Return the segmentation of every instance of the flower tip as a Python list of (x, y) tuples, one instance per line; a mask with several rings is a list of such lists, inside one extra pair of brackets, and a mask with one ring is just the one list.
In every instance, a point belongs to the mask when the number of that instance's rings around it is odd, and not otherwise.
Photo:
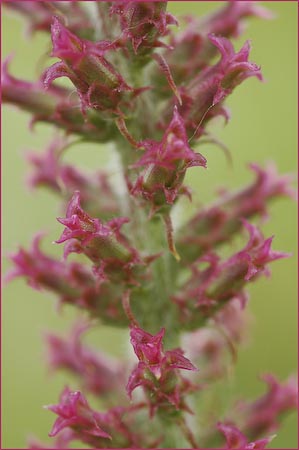
[(277, 434), (274, 434), (268, 437), (269, 442), (270, 442), (275, 438), (277, 437)]
[(172, 254), (178, 263), (179, 261), (180, 263), (181, 258), (179, 254), (176, 249), (177, 248), (174, 248), (171, 253), (172, 253)]
[(6, 81), (9, 77), (9, 65), (12, 60), (14, 56), (14, 53), (11, 53), (4, 59), (2, 64), (1, 79), (2, 83)]

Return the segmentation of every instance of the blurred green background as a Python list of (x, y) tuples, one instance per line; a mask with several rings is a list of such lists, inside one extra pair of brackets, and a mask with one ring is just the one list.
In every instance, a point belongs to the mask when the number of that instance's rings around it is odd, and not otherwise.
[[(252, 161), (263, 163), (273, 159), (281, 172), (297, 172), (297, 2), (268, 2), (261, 2), (277, 14), (276, 20), (267, 21), (252, 19), (241, 41), (250, 38), (252, 42), (251, 60), (261, 64), (266, 83), (260, 83), (255, 79), (250, 79), (240, 86), (227, 102), (232, 112), (231, 122), (224, 128), (221, 123), (215, 123), (214, 132), (232, 150), (234, 169), (229, 168), (222, 153), (215, 147), (208, 145), (199, 149), (208, 159), (209, 168), (198, 176), (196, 170), (189, 170), (188, 181), (194, 191), (195, 201), (208, 202), (219, 186), (238, 187), (252, 179), (246, 164)], [(65, 308), (62, 314), (57, 314), (54, 298), (49, 294), (33, 291), (20, 279), (5, 287), (2, 306), (3, 360), (2, 392), (3, 396), (2, 448), (26, 448), (26, 437), (33, 433), (45, 441), (54, 419), (53, 414), (42, 409), (42, 405), (55, 403), (63, 385), (70, 381), (62, 374), (51, 377), (47, 374), (42, 336), (44, 330), (66, 331), (76, 314), (71, 308)], [(297, 271), (296, 256), (297, 241), (296, 205), (290, 200), (278, 200), (270, 206), (271, 220), (262, 227), (267, 236), (275, 234), (274, 248), (295, 253), (293, 257), (273, 264), (271, 279), (262, 279), (250, 289), (251, 299), (249, 305), (254, 317), (250, 342), (240, 353), (236, 369), (234, 392), (248, 398), (261, 394), (265, 387), (258, 379), (258, 375), (265, 372), (273, 372), (282, 380), (297, 369), (297, 304), (296, 281)], [(44, 248), (60, 256), (61, 250), (50, 244), (62, 231), (54, 219), (59, 214), (55, 197), (42, 190), (32, 193), (25, 186), (24, 179), (29, 170), (24, 160), (25, 149), (42, 150), (53, 135), (52, 127), (37, 124), (34, 134), (28, 129), (29, 115), (4, 106), (2, 124), (3, 166), (3, 244), (4, 256), (17, 249), (19, 244), (28, 246), (34, 233), (40, 230), (47, 230)], [(12, 73), (24, 79), (34, 79), (45, 63), (40, 57), (49, 46), (49, 38), (39, 33), (32, 39), (25, 38), (23, 22), (4, 11), (2, 22), (2, 45), (3, 57), (14, 51), (15, 56), (11, 65)], [(92, 168), (107, 164), (108, 150), (92, 144), (71, 148), (68, 158), (86, 168)], [(126, 332), (116, 331), (103, 327), (89, 334), (88, 341), (101, 348), (117, 355), (125, 351)], [(297, 422), (296, 413), (287, 417), (271, 448), (297, 448)], [(182, 2), (169, 2), (169, 10), (175, 14), (199, 15), (214, 9), (223, 2)], [(5, 260), (4, 271), (9, 266)]]

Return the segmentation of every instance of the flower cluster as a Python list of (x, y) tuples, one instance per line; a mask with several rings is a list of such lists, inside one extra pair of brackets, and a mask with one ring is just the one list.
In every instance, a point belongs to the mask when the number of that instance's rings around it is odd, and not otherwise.
[(165, 329), (161, 329), (159, 333), (154, 336), (137, 327), (131, 328), (131, 342), (135, 353), (139, 360), (138, 364), (131, 374), (126, 388), (129, 395), (131, 396), (133, 390), (139, 386), (142, 386), (148, 399), (152, 416), (156, 410), (163, 409), (172, 411), (173, 407), (178, 411), (189, 410), (182, 396), (197, 387), (193, 386), (190, 382), (179, 375), (176, 369), (181, 369), (194, 371), (196, 369), (190, 361), (184, 357), (181, 348), (163, 352), (162, 340), (165, 333)]
[(142, 141), (139, 145), (143, 147), (145, 151), (139, 160), (135, 163), (134, 167), (145, 167), (144, 171), (140, 175), (131, 191), (134, 195), (141, 194), (144, 198), (152, 203), (154, 212), (167, 204), (173, 204), (180, 192), (184, 193), (189, 192), (182, 185), (187, 168), (197, 166), (206, 167), (206, 159), (200, 154), (195, 152), (189, 147), (187, 133), (182, 119), (175, 106), (173, 117), (164, 134), (162, 140), (158, 142), (151, 140)]
[[(10, 257), (13, 266), (6, 278), (24, 277), (34, 289), (52, 291), (61, 305), (68, 304), (88, 314), (90, 322), (78, 320), (67, 337), (49, 333), (45, 336), (50, 371), (62, 370), (73, 376), (76, 388), (64, 387), (58, 403), (45, 407), (57, 416), (49, 436), (54, 439), (51, 448), (68, 448), (78, 441), (92, 448), (222, 447), (226, 448), (263, 449), (270, 442), (279, 426), (282, 415), (296, 407), (297, 395), (293, 377), (281, 384), (272, 374), (264, 377), (269, 389), (265, 395), (252, 402), (241, 400), (232, 406), (230, 414), (204, 408), (206, 398), (214, 399), (214, 381), (225, 382), (235, 363), (239, 346), (246, 340), (248, 285), (269, 274), (268, 264), (290, 255), (271, 249), (273, 236), (265, 239), (259, 228), (251, 222), (254, 217), (266, 217), (269, 202), (283, 196), (294, 197), (291, 175), (278, 175), (273, 164), (263, 168), (254, 163), (249, 165), (255, 177), (251, 184), (235, 192), (223, 192), (215, 203), (195, 210), (191, 219), (177, 228), (173, 227), (173, 210), (183, 194), (192, 200), (191, 191), (185, 184), (187, 171), (193, 167), (199, 178), (208, 164), (207, 157), (194, 150), (196, 144), (204, 144), (210, 136), (207, 126), (217, 116), (229, 117), (225, 104), (226, 98), (251, 76), (262, 80), (261, 67), (250, 61), (250, 45), (248, 41), (236, 52), (230, 39), (241, 36), (247, 17), (269, 18), (271, 14), (254, 2), (230, 2), (211, 15), (200, 19), (182, 17), (183, 30), (176, 30), (179, 22), (167, 9), (167, 1), (61, 2), (4, 2), (5, 6), (27, 19), (30, 33), (42, 31), (52, 43), (51, 56), (59, 60), (44, 70), (36, 82), (18, 79), (9, 72), (10, 57), (4, 61), (2, 75), (3, 102), (15, 105), (32, 115), (31, 124), (40, 121), (59, 129), (43, 154), (31, 152), (26, 155), (31, 168), (30, 188), (46, 188), (59, 198), (61, 215), (57, 219), (64, 229), (54, 242), (65, 246), (59, 259), (40, 249), (41, 233), (37, 234), (30, 249), (21, 248)], [(98, 323), (123, 328), (139, 361), (135, 367), (129, 357), (113, 358), (83, 342), (83, 334)], [(117, 163), (117, 176), (107, 169), (97, 168), (90, 174), (65, 161), (64, 155), (81, 142), (108, 143)], [(248, 242), (225, 259), (218, 249), (248, 232)], [(50, 448), (32, 438), (28, 448)], [(91, 406), (89, 395), (100, 401), (101, 410)], [(199, 420), (207, 426), (198, 426)]]
[[(217, 254), (209, 252), (200, 258), (191, 266), (192, 274), (190, 278), (182, 287), (182, 292), (172, 299), (176, 302), (181, 311), (180, 318), (185, 323), (188, 328), (192, 328), (194, 321), (197, 327), (199, 321), (211, 315), (229, 301), (233, 299), (238, 298), (243, 304), (246, 299), (244, 292), (244, 288), (245, 284), (256, 279), (259, 275), (264, 274), (268, 275), (269, 271), (266, 266), (269, 262), (288, 256), (286, 253), (279, 252), (271, 250), (271, 245), (273, 238), (264, 239), (260, 231), (254, 226), (250, 224), (243, 219), (243, 223), (249, 232), (250, 237), (248, 242), (244, 249), (233, 255), (226, 261), (221, 262)], [(200, 268), (202, 263), (206, 264), (203, 269)]]

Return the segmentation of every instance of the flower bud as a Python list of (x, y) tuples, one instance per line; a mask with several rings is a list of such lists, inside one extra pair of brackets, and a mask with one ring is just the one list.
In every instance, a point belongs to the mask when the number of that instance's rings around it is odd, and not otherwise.
[(51, 437), (56, 436), (62, 429), (69, 428), (79, 434), (81, 440), (89, 442), (90, 437), (95, 443), (96, 441), (101, 442), (102, 439), (111, 439), (111, 436), (103, 430), (101, 428), (98, 424), (97, 413), (92, 410), (84, 396), (78, 391), (72, 392), (69, 388), (65, 388), (61, 395), (59, 404), (46, 406), (45, 407), (59, 416), (56, 420), (49, 435)]
[(97, 43), (81, 39), (71, 32), (55, 17), (51, 29), (53, 48), (52, 56), (57, 57), (62, 60), (48, 68), (44, 75), (44, 83), (47, 88), (56, 78), (67, 76), (76, 88), (81, 102), (83, 112), (88, 108), (92, 108), (101, 111), (110, 111), (119, 114), (118, 106), (122, 99), (125, 92), (135, 91), (127, 85), (122, 77), (108, 60), (103, 55), (109, 50), (115, 50), (118, 44), (107, 41), (101, 41)]
[(48, 2), (25, 1), (5, 1), (4, 3), (5, 7), (10, 9), (18, 13), (27, 19), (29, 23), (29, 32), (32, 33), (38, 31), (50, 32), (53, 14), (58, 14), (67, 19), (70, 28), (73, 32), (77, 32), (82, 37), (92, 37), (93, 33), (92, 25), (90, 20), (84, 9), (81, 5), (75, 2), (56, 2), (46, 1)]
[(120, 387), (124, 377), (124, 368), (120, 362), (100, 352), (95, 352), (81, 342), (81, 337), (88, 327), (86, 324), (78, 323), (73, 329), (69, 337), (65, 339), (54, 334), (47, 334), (46, 339), (49, 355), (49, 366), (51, 370), (59, 370), (64, 369), (78, 377), (83, 387), (90, 392), (98, 396), (108, 396), (117, 391), (120, 391)]
[(193, 371), (197, 370), (189, 360), (183, 356), (183, 352), (180, 348), (164, 352), (162, 344), (162, 340), (166, 329), (161, 329), (157, 335), (152, 335), (135, 326), (131, 328), (131, 341), (135, 353), (140, 361), (137, 366), (132, 372), (128, 381), (127, 388), (128, 395), (131, 397), (133, 390), (139, 386), (142, 386), (148, 400), (151, 415), (160, 410), (166, 413), (171, 411), (174, 407), (177, 411), (182, 410), (189, 410), (184, 400), (184, 395), (197, 388), (179, 374), (178, 369), (189, 370)]
[[(170, 47), (163, 52), (163, 56), (167, 62), (174, 79), (177, 85), (184, 85), (197, 76), (199, 72), (209, 66), (212, 60), (217, 54), (217, 48), (212, 43), (208, 37), (211, 33), (219, 36), (228, 38), (233, 37), (238, 37), (244, 29), (244, 25), (245, 19), (252, 17), (258, 17), (267, 19), (273, 17), (271, 12), (253, 2), (245, 1), (230, 1), (222, 8), (202, 18), (197, 19), (190, 15), (185, 17), (186, 26), (181, 32), (171, 35), (170, 42)], [(161, 96), (170, 98), (169, 92), (166, 88), (164, 79), (156, 71), (151, 70), (151, 81)]]
[[(46, 187), (59, 194), (68, 202), (72, 196), (74, 191), (80, 191), (82, 207), (92, 216), (99, 216), (108, 219), (120, 212), (118, 202), (110, 184), (107, 173), (103, 171), (98, 171), (90, 174), (80, 171), (74, 166), (67, 164), (62, 161), (63, 152), (69, 145), (66, 140), (55, 139), (49, 145), (44, 154), (28, 153), (26, 158), (34, 168), (33, 172), (28, 180), (31, 187)], [(101, 196), (98, 195), (101, 191)]]
[(180, 193), (185, 191), (182, 185), (186, 171), (189, 167), (198, 166), (206, 167), (206, 159), (200, 154), (193, 151), (189, 146), (183, 120), (175, 107), (173, 117), (160, 142), (149, 140), (140, 142), (140, 147), (145, 147), (145, 152), (138, 162), (133, 167), (145, 166), (145, 169), (138, 178), (135, 185), (131, 191), (133, 195), (140, 194), (146, 199), (150, 201), (154, 210), (161, 208), (166, 204), (172, 204)]
[(198, 260), (199, 264), (209, 264), (204, 269), (200, 269), (195, 265), (192, 267), (193, 273), (190, 278), (182, 289), (180, 294), (173, 297), (174, 302), (179, 306), (181, 320), (188, 329), (192, 329), (199, 326), (201, 322), (212, 316), (215, 312), (226, 304), (230, 300), (237, 297), (243, 304), (246, 299), (243, 289), (247, 282), (262, 274), (269, 275), (267, 264), (275, 260), (289, 256), (288, 254), (271, 250), (271, 246), (273, 238), (264, 239), (260, 231), (254, 226), (243, 220), (243, 224), (249, 233), (249, 240), (244, 249), (232, 256), (224, 262), (220, 262), (219, 257), (215, 254), (207, 254)]
[(157, 39), (167, 34), (167, 25), (177, 24), (177, 20), (170, 13), (166, 13), (167, 2), (165, 1), (144, 2), (128, 1), (116, 1), (111, 8), (111, 14), (115, 14), (119, 16), (122, 33), (125, 39), (131, 41), (134, 52), (139, 56), (149, 54), (154, 48), (164, 45)]
[[(223, 107), (223, 101), (234, 89), (237, 86), (249, 77), (254, 76), (262, 80), (260, 68), (255, 64), (248, 61), (250, 46), (249, 41), (246, 42), (239, 52), (235, 53), (233, 46), (228, 39), (221, 37), (217, 37), (211, 34), (209, 37), (210, 42), (217, 48), (221, 55), (220, 61), (213, 66), (208, 66), (199, 72), (200, 73), (184, 86), (179, 89), (182, 103), (179, 107), (179, 111), (184, 121), (188, 136), (193, 136), (193, 138), (199, 138), (203, 133), (205, 124), (212, 118), (219, 115), (224, 115), (227, 119), (227, 114)], [(164, 115), (168, 118), (170, 105), (168, 105)], [(161, 122), (165, 121), (164, 117)]]
[(111, 128), (105, 121), (105, 127), (103, 126), (104, 122), (96, 111), (89, 110), (85, 119), (78, 108), (77, 102), (70, 97), (71, 91), (65, 88), (50, 86), (46, 93), (41, 82), (34, 83), (21, 80), (14, 77), (8, 72), (8, 68), (9, 58), (3, 63), (2, 78), (2, 96), (3, 102), (15, 105), (24, 110), (33, 114), (32, 124), (40, 121), (52, 124), (64, 130), (68, 133), (78, 134), (85, 137), (88, 141), (105, 142), (111, 135)]
[(200, 382), (209, 383), (216, 381), (227, 376), (231, 369), (232, 364), (236, 362), (237, 352), (238, 347), (243, 344), (247, 337), (248, 333), (248, 310), (241, 307), (240, 302), (236, 299), (229, 302), (213, 316), (213, 321), (210, 321), (207, 325), (187, 334), (183, 338), (184, 348), (188, 348), (188, 355), (201, 369), (198, 378)]
[(144, 265), (137, 253), (137, 251), (130, 246), (127, 240), (120, 232), (121, 226), (129, 221), (127, 218), (119, 217), (113, 219), (104, 224), (98, 219), (91, 218), (80, 206), (80, 193), (76, 191), (69, 203), (66, 214), (66, 218), (58, 218), (57, 220), (66, 227), (56, 243), (63, 243), (68, 241), (64, 252), (65, 256), (72, 252), (79, 253), (84, 253), (94, 264), (94, 271), (101, 281), (107, 280), (107, 274), (110, 279), (126, 281), (135, 284), (133, 273), (136, 265)]
[(267, 438), (260, 439), (254, 442), (249, 442), (247, 438), (238, 428), (231, 424), (219, 423), (217, 425), (218, 430), (224, 435), (226, 442), (226, 449), (242, 449), (247, 450), (260, 449), (264, 449), (273, 438), (274, 436)]
[(279, 382), (275, 376), (271, 374), (264, 374), (261, 378), (267, 385), (267, 392), (253, 402), (240, 402), (237, 408), (237, 413), (239, 420), (241, 419), (243, 429), (244, 429), (247, 435), (253, 438), (259, 437), (264, 434), (276, 432), (279, 427), (280, 418), (284, 415), (293, 410), (296, 410), (298, 405), (298, 386), (296, 376), (292, 376), (284, 382)]
[(290, 175), (278, 175), (277, 171), (274, 165), (270, 164), (264, 169), (255, 164), (250, 164), (249, 168), (254, 172), (255, 178), (253, 182), (246, 187), (238, 191), (232, 193), (228, 192), (224, 193), (214, 205), (202, 209), (183, 226), (178, 232), (176, 243), (178, 251), (182, 258), (186, 263), (190, 263), (216, 247), (222, 243), (229, 242), (233, 236), (241, 230), (242, 224), (240, 217), (247, 219), (257, 216), (266, 216), (268, 203), (274, 199), (283, 196), (295, 198), (296, 194), (295, 190), (291, 185), (294, 178)]
[(261, 6), (257, 2), (245, 1), (229, 1), (222, 8), (200, 20), (198, 24), (199, 31), (206, 34), (213, 33), (220, 36), (237, 38), (244, 31), (244, 19), (251, 17), (256, 17), (264, 19), (269, 19), (273, 18), (272, 12)]

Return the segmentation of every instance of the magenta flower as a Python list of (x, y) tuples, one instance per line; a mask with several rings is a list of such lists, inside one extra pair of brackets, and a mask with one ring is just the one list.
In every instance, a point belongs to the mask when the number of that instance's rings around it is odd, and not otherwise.
[(190, 262), (195, 260), (203, 254), (222, 243), (229, 241), (242, 227), (241, 217), (248, 219), (257, 215), (267, 217), (267, 206), (270, 200), (284, 196), (295, 198), (296, 194), (295, 190), (291, 185), (294, 177), (287, 175), (278, 175), (275, 165), (270, 164), (264, 169), (255, 164), (250, 164), (249, 168), (254, 172), (255, 178), (253, 182), (243, 189), (232, 193), (226, 192), (213, 204), (207, 208), (203, 208), (196, 214), (187, 223), (180, 231), (177, 241), (178, 252), (183, 256), (184, 260)]
[(178, 24), (178, 23), (174, 16), (166, 12), (167, 3), (163, 1), (151, 2), (117, 1), (111, 6), (111, 13), (119, 16), (123, 39), (130, 41), (135, 54), (146, 54), (154, 48), (165, 45), (163, 42), (159, 41), (159, 37), (165, 36), (168, 32), (167, 27), (169, 25)]
[[(38, 31), (50, 32), (53, 15), (53, 2), (38, 2), (25, 0), (27, 1), (5, 1), (4, 3), (5, 7), (11, 9), (24, 16), (29, 21), (29, 32), (32, 33)], [(55, 3), (55, 9), (56, 13), (60, 13), (62, 17), (66, 17), (70, 28), (74, 32), (76, 32), (83, 37), (93, 34), (92, 24), (85, 10), (77, 3)]]
[(46, 339), (49, 355), (49, 365), (52, 370), (57, 370), (64, 369), (71, 373), (75, 374), (79, 379), (85, 389), (98, 396), (106, 396), (110, 395), (117, 390), (119, 390), (124, 377), (124, 366), (118, 361), (100, 352), (95, 352), (81, 342), (81, 335), (90, 327), (86, 324), (79, 323), (73, 328), (72, 332), (68, 338), (63, 338), (53, 334), (47, 334)]
[(189, 167), (198, 166), (206, 167), (206, 159), (200, 154), (193, 151), (189, 146), (186, 132), (182, 118), (175, 107), (173, 117), (164, 134), (161, 142), (151, 141), (142, 141), (139, 146), (145, 148), (145, 152), (134, 167), (144, 166), (146, 167), (139, 177), (135, 185), (131, 191), (134, 194), (140, 194), (152, 203), (154, 211), (166, 203), (172, 204), (180, 193), (184, 192), (182, 185), (186, 171)]
[(150, 409), (150, 414), (153, 415), (158, 408), (166, 408), (167, 411), (172, 405), (177, 410), (184, 409), (189, 410), (183, 398), (186, 394), (196, 388), (190, 381), (184, 378), (179, 374), (178, 369), (195, 371), (197, 370), (189, 360), (184, 357), (181, 349), (176, 349), (164, 352), (162, 344), (165, 329), (161, 329), (157, 335), (152, 335), (135, 326), (131, 328), (131, 341), (135, 353), (139, 360), (138, 364), (131, 374), (126, 388), (129, 396), (131, 397), (133, 390), (139, 386), (142, 386), (148, 400)]
[(208, 66), (189, 82), (185, 87), (181, 88), (180, 92), (183, 104), (179, 107), (179, 111), (184, 120), (188, 135), (193, 134), (198, 138), (203, 133), (203, 129), (208, 120), (218, 115), (224, 115), (227, 119), (227, 114), (222, 105), (224, 100), (234, 89), (238, 85), (248, 78), (254, 76), (261, 80), (262, 78), (260, 67), (255, 64), (248, 61), (250, 46), (248, 40), (244, 45), (239, 52), (235, 53), (233, 46), (228, 39), (211, 34), (209, 37), (211, 43), (217, 48), (221, 55), (220, 61), (213, 66)]
[(128, 222), (128, 218), (120, 218), (113, 219), (106, 224), (101, 223), (99, 219), (93, 219), (80, 207), (80, 193), (76, 191), (69, 203), (66, 214), (66, 218), (60, 218), (57, 220), (66, 227), (64, 230), (57, 243), (62, 243), (66, 241), (70, 241), (70, 245), (66, 247), (65, 252), (66, 257), (71, 252), (83, 253), (95, 263), (98, 264), (103, 261), (107, 263), (114, 263), (117, 265), (124, 266), (130, 262), (138, 259), (133, 249), (129, 247), (126, 241), (119, 231), (123, 224)]
[[(27, 155), (32, 170), (29, 182), (33, 188), (45, 187), (60, 200), (59, 209), (65, 216), (57, 218), (64, 228), (56, 243), (64, 243), (63, 257), (57, 259), (41, 249), (39, 234), (29, 249), (20, 248), (11, 258), (13, 267), (6, 278), (23, 277), (31, 287), (55, 293), (59, 306), (72, 305), (89, 319), (78, 319), (66, 337), (48, 333), (46, 339), (49, 370), (66, 372), (79, 387), (64, 388), (58, 403), (46, 407), (57, 416), (49, 436), (53, 438), (52, 448), (70, 448), (81, 444), (90, 448), (196, 448), (263, 449), (271, 440), (270, 433), (278, 428), (282, 416), (297, 406), (297, 391), (293, 377), (282, 384), (272, 375), (264, 376), (269, 391), (254, 401), (241, 401), (221, 395), (237, 361), (238, 350), (248, 335), (247, 284), (256, 282), (261, 275), (269, 275), (269, 263), (289, 255), (272, 250), (273, 236), (266, 239), (250, 219), (267, 217), (268, 203), (279, 196), (294, 196), (291, 176), (278, 176), (272, 164), (263, 169), (251, 163), (255, 179), (239, 191), (230, 193), (223, 188), (216, 202), (205, 207), (195, 205), (190, 220), (176, 220), (186, 213), (178, 208), (182, 193), (191, 198), (190, 189), (184, 185), (187, 170), (192, 167), (208, 167), (205, 157), (191, 148), (191, 144), (216, 143), (228, 156), (229, 150), (206, 128), (211, 118), (221, 115), (228, 121), (225, 99), (248, 77), (262, 78), (260, 67), (249, 60), (250, 47), (249, 40), (236, 52), (229, 38), (240, 37), (247, 17), (269, 18), (269, 13), (255, 2), (229, 2), (206, 18), (184, 17), (182, 31), (172, 34), (170, 25), (178, 25), (178, 21), (167, 11), (167, 1), (118, 1), (111, 2), (11, 2), (6, 6), (28, 19), (31, 31), (41, 30), (52, 44), (52, 57), (59, 59), (34, 81), (25, 81), (10, 74), (8, 68), (9, 58), (3, 62), (2, 91), (4, 102), (16, 105), (32, 115), (31, 126), (40, 121), (60, 129), (65, 135), (55, 135), (44, 152)], [(90, 174), (71, 164), (73, 147), (87, 144), (81, 156), (85, 158), (91, 142), (99, 153), (104, 142), (110, 161), (106, 168), (99, 167), (100, 154), (95, 159), (95, 170)], [(83, 332), (97, 324), (120, 332), (111, 335), (122, 357), (109, 357), (101, 349), (103, 334), (92, 348), (83, 341)], [(228, 257), (230, 241), (245, 231), (250, 235), (247, 243)], [(125, 354), (125, 330), (129, 328), (132, 347), (138, 360), (135, 366)], [(64, 76), (71, 88), (59, 87), (54, 81)], [(31, 438), (29, 448), (50, 448)], [(91, 395), (102, 409), (90, 405), (85, 394)], [(218, 422), (225, 414), (228, 421)]]
[(47, 288), (61, 295), (65, 302), (70, 300), (81, 296), (82, 284), (84, 281), (84, 288), (88, 289), (95, 283), (91, 273), (85, 268), (77, 263), (65, 264), (64, 262), (58, 261), (54, 258), (47, 255), (40, 249), (40, 241), (43, 234), (38, 234), (33, 241), (31, 250), (27, 251), (21, 248), (16, 254), (10, 256), (15, 266), (7, 275), (7, 279), (10, 280), (16, 277), (24, 276), (28, 281), (29, 285), (36, 289)]
[[(10, 257), (15, 267), (6, 275), (6, 280), (9, 281), (17, 277), (24, 277), (32, 288), (40, 290), (42, 289), (51, 291), (58, 295), (59, 305), (70, 304), (79, 308), (87, 311), (91, 316), (100, 318), (109, 324), (118, 322), (121, 325), (129, 323), (127, 317), (123, 308), (121, 299), (123, 295), (122, 286), (118, 283), (112, 283), (108, 281), (104, 281), (104, 274), (98, 271), (92, 272), (90, 268), (76, 262), (59, 261), (43, 252), (40, 248), (40, 243), (41, 235), (37, 235), (30, 250), (25, 250), (21, 248), (18, 252)], [(136, 283), (135, 279), (131, 278), (130, 266), (123, 266), (124, 272), (119, 274), (120, 279), (127, 277), (126, 282)], [(115, 265), (115, 261), (112, 261), (112, 265)], [(117, 265), (118, 270), (122, 267)], [(148, 263), (152, 259), (148, 258)], [(109, 269), (109, 265), (105, 268)]]
[(53, 49), (52, 56), (60, 58), (61, 62), (56, 63), (47, 70), (44, 76), (44, 81), (46, 88), (57, 78), (66, 76), (70, 79), (76, 88), (80, 99), (83, 111), (87, 108), (92, 108), (102, 111), (110, 111), (116, 114), (121, 114), (118, 106), (122, 99), (124, 93), (133, 91), (113, 66), (104, 56), (107, 51), (116, 49), (117, 44), (107, 41), (101, 41), (97, 43), (81, 39), (64, 27), (58, 18), (54, 18), (51, 30)]
[[(35, 188), (43, 186), (65, 197), (67, 203), (73, 195), (74, 191), (80, 191), (80, 199), (83, 207), (90, 215), (100, 215), (105, 218), (109, 218), (119, 212), (119, 208), (118, 201), (109, 182), (107, 175), (104, 171), (97, 171), (91, 174), (80, 171), (75, 167), (62, 161), (63, 153), (68, 146), (68, 142), (64, 140), (54, 139), (42, 155), (30, 152), (25, 156), (33, 168), (33, 174), (28, 178), (29, 185)], [(98, 190), (102, 193), (101, 197), (98, 196)]]
[(297, 409), (298, 403), (298, 390), (297, 379), (294, 375), (283, 383), (280, 383), (275, 376), (268, 374), (261, 377), (267, 384), (268, 391), (258, 399), (252, 402), (241, 403), (238, 413), (241, 414), (244, 428), (248, 435), (259, 436), (263, 434), (271, 433), (277, 431), (279, 424), (279, 418), (288, 412)]
[(201, 33), (214, 33), (214, 34), (226, 37), (238, 37), (244, 30), (244, 19), (251, 17), (258, 17), (264, 19), (270, 19), (274, 17), (271, 11), (257, 4), (250, 1), (239, 1), (235, 2), (227, 2), (223, 8), (209, 15), (201, 21), (199, 21), (199, 29)]
[[(198, 19), (190, 15), (185, 17), (186, 27), (180, 32), (175, 34), (171, 34), (170, 44), (170, 48), (164, 51), (163, 55), (169, 67), (176, 84), (186, 84), (186, 82), (198, 76), (199, 72), (208, 66), (217, 54), (217, 48), (213, 45), (208, 36), (212, 33), (220, 37), (237, 37), (243, 32), (245, 19), (252, 17), (257, 17), (268, 19), (272, 17), (272, 13), (255, 2), (245, 1), (232, 1), (226, 3), (224, 7), (211, 14)], [(159, 75), (152, 78), (159, 93), (164, 96), (170, 98), (169, 92), (166, 88), (164, 80)]]
[(50, 405), (45, 407), (59, 416), (56, 420), (49, 435), (51, 437), (55, 436), (62, 430), (66, 428), (70, 428), (79, 433), (81, 438), (92, 436), (99, 438), (111, 439), (111, 436), (101, 429), (97, 422), (97, 415), (90, 407), (83, 395), (78, 391), (73, 392), (68, 389), (70, 388), (65, 388), (61, 395), (60, 403), (56, 405)]
[(42, 443), (38, 440), (34, 438), (30, 438), (28, 441), (28, 446), (27, 448), (31, 450), (56, 449), (65, 449), (69, 448), (69, 443), (73, 440), (74, 436), (74, 432), (70, 429), (64, 429), (52, 440), (51, 445), (47, 445)]
[(43, 122), (55, 125), (69, 133), (79, 134), (89, 140), (100, 142), (106, 141), (110, 134), (110, 127), (101, 128), (102, 118), (91, 112), (87, 112), (88, 121), (82, 115), (77, 106), (78, 101), (71, 96), (71, 90), (56, 86), (49, 86), (46, 93), (43, 84), (40, 80), (34, 83), (18, 79), (11, 75), (8, 70), (9, 58), (4, 63), (2, 69), (2, 98), (4, 103), (13, 104), (26, 111), (32, 114), (31, 126), (37, 122)]
[(254, 226), (243, 220), (243, 224), (249, 233), (249, 240), (245, 248), (225, 261), (220, 262), (220, 258), (214, 253), (207, 253), (198, 260), (199, 265), (203, 264), (206, 268), (202, 269), (198, 268), (196, 262), (192, 267), (192, 274), (190, 278), (182, 289), (181, 294), (174, 296), (173, 300), (179, 307), (181, 320), (188, 328), (192, 328), (199, 324), (233, 298), (238, 298), (244, 306), (247, 298), (243, 290), (247, 282), (262, 274), (269, 275), (268, 263), (289, 256), (288, 254), (271, 250), (271, 246), (273, 238), (264, 239), (262, 233)]
[(34, 238), (31, 251), (27, 251), (21, 248), (17, 253), (10, 256), (11, 259), (15, 266), (15, 268), (10, 271), (7, 276), (7, 280), (10, 280), (16, 277), (23, 276), (27, 278), (30, 285), (35, 289), (41, 289), (42, 287), (46, 287), (54, 291), (67, 295), (72, 291), (65, 280), (66, 278), (66, 267), (62, 262), (58, 261), (53, 258), (46, 255), (41, 251), (39, 246), (42, 235), (41, 233)]
[(269, 274), (266, 264), (276, 260), (290, 256), (289, 254), (282, 252), (271, 250), (271, 246), (274, 236), (264, 240), (262, 233), (254, 226), (245, 220), (243, 220), (243, 224), (249, 233), (249, 239), (248, 243), (241, 252), (231, 258), (230, 263), (237, 261), (248, 260), (248, 268), (244, 280), (249, 281), (254, 276), (259, 273)]
[(124, 407), (120, 406), (111, 408), (104, 413), (95, 411), (90, 407), (85, 398), (79, 391), (73, 392), (66, 387), (61, 395), (60, 403), (57, 405), (52, 405), (45, 407), (59, 416), (56, 420), (49, 435), (51, 437), (61, 433), (69, 432), (68, 441), (79, 440), (90, 446), (98, 448), (139, 448), (142, 442), (146, 442), (150, 447), (155, 446), (155, 442), (151, 437), (145, 438), (138, 429), (136, 422), (136, 414), (144, 409), (144, 404), (141, 403), (133, 406)]
[(242, 449), (247, 450), (262, 449), (266, 448), (267, 444), (272, 440), (274, 436), (268, 438), (260, 439), (254, 442), (249, 442), (242, 432), (232, 425), (222, 423), (218, 423), (217, 427), (220, 432), (224, 435), (226, 442), (226, 447), (224, 448), (231, 449)]
[(183, 337), (184, 348), (188, 349), (188, 356), (200, 367), (200, 371), (197, 377), (200, 382), (211, 383), (222, 378), (229, 372), (232, 363), (236, 361), (238, 348), (242, 343), (246, 342), (248, 322), (249, 322), (248, 311), (241, 306), (239, 301), (236, 299), (229, 302), (215, 314), (209, 324), (190, 333)]
[(61, 187), (59, 183), (59, 149), (60, 143), (57, 141), (53, 141), (49, 146), (46, 152), (42, 155), (31, 153), (27, 153), (27, 159), (34, 168), (34, 174), (30, 177), (29, 181), (29, 185), (32, 187), (44, 186), (48, 187), (52, 190), (60, 192), (61, 191)]

